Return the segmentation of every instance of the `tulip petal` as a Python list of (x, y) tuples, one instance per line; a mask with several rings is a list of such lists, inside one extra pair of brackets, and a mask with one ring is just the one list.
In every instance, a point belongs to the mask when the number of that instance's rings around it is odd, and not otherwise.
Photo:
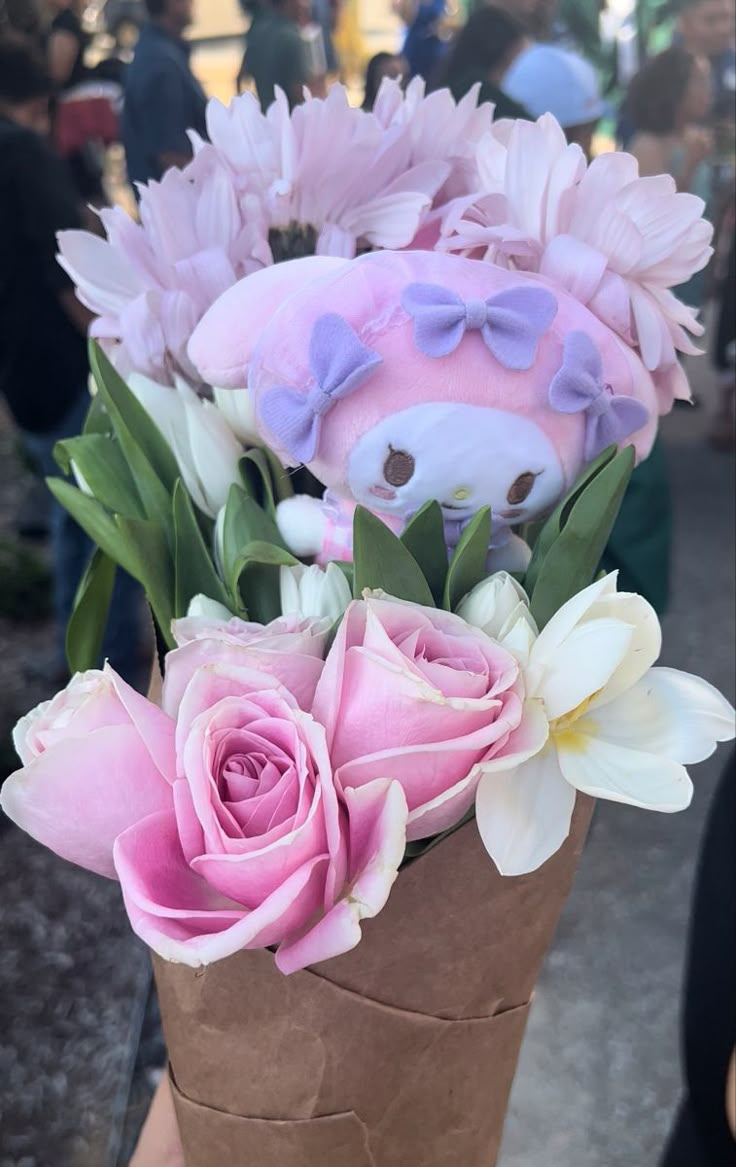
[(113, 845), (116, 837), (140, 818), (173, 807), (171, 786), (162, 777), (142, 739), (132, 726), (116, 725), (96, 730), (85, 737), (61, 740), (7, 779), (0, 794), (0, 804), (8, 817), (29, 834), (62, 857), (99, 874), (114, 878)]
[(485, 847), (501, 874), (507, 876), (521, 875), (536, 870), (560, 848), (568, 835), (575, 802), (575, 791), (562, 776), (555, 749), (551, 745), (513, 771), (485, 774), (479, 785), (476, 798), (476, 815), (479, 831)]
[(702, 761), (714, 752), (717, 742), (731, 740), (736, 733), (734, 709), (721, 693), (706, 681), (690, 674), (667, 668), (653, 668), (639, 682), (612, 702), (596, 710), (594, 717), (600, 737), (608, 742), (636, 749), (686, 765)]
[(575, 725), (575, 731), (556, 738), (560, 769), (565, 779), (578, 790), (589, 795), (647, 809), (670, 813), (686, 809), (692, 797), (692, 783), (684, 767), (668, 758), (635, 748), (630, 748), (597, 737), (598, 727), (593, 719), (584, 718)]
[[(568, 714), (604, 688), (627, 657), (633, 636), (632, 628), (621, 621), (610, 619), (590, 619), (576, 627), (557, 648), (554, 656), (544, 661), (541, 674), (534, 684), (534, 693), (543, 699), (547, 715), (550, 721)], [(532, 649), (531, 658), (533, 659), (538, 642)], [(537, 659), (535, 667), (541, 667)]]

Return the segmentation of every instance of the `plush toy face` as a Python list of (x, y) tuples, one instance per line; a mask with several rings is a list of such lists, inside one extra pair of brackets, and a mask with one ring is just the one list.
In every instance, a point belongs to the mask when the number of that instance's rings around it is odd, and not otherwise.
[(533, 421), (504, 411), (462, 404), (424, 403), (387, 416), (358, 440), (350, 455), (348, 465), (348, 486), (353, 499), (370, 509), (406, 518), (418, 510), (429, 498), (439, 501), (446, 519), (466, 519), (484, 505), (490, 505), (495, 520), (508, 524), (523, 523), (552, 506), (563, 490), (564, 480), (559, 459), (550, 441)]

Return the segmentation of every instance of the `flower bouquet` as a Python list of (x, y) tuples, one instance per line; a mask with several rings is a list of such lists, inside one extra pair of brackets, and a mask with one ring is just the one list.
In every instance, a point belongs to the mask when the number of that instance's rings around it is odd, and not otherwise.
[[(20, 720), (15, 740), (23, 765), (4, 785), (1, 804), (12, 819), (63, 857), (119, 881), (132, 927), (153, 951), (177, 1114), (188, 1167), (230, 1162), (271, 1167), (485, 1167), (494, 1163), (533, 986), (573, 877), (595, 797), (671, 813), (687, 807), (693, 790), (686, 769), (734, 734), (734, 710), (705, 680), (655, 666), (662, 638), (654, 610), (598, 568), (636, 459), (649, 453), (659, 416), (686, 387), (674, 355), (698, 324), (667, 288), (707, 260), (709, 232), (700, 205), (665, 180), (639, 180), (627, 156), (587, 164), (550, 119), (491, 128), (487, 110), (386, 84), (374, 115), (348, 109), (339, 91), (288, 114), (280, 99), (264, 117), (247, 98), (210, 110), (210, 144), (199, 143), (192, 167), (142, 194), (141, 226), (107, 215), (108, 243), (77, 236), (61, 242), (65, 262), (99, 316), (91, 359), (97, 387), (85, 433), (60, 445), (59, 462), (77, 477), (51, 486), (98, 544), (68, 631), (69, 658), (78, 671), (64, 691)], [(161, 649), (147, 698), (96, 662), (116, 563), (144, 583)], [(317, 130), (334, 140), (334, 158), (356, 166), (324, 195), (313, 149)], [(326, 494), (299, 493), (287, 468), (307, 468)], [(369, 156), (372, 186), (358, 171)]]

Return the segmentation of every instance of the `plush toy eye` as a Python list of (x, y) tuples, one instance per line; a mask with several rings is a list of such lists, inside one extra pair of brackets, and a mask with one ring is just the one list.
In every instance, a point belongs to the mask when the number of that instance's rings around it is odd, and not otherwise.
[(537, 475), (530, 471), (527, 471), (518, 476), (509, 489), (507, 496), (507, 502), (511, 505), (517, 505), (525, 501), (532, 489), (536, 480)]
[(389, 452), (383, 467), (383, 474), (385, 479), (391, 486), (400, 487), (406, 484), (413, 476), (415, 469), (415, 460), (413, 456), (404, 450), (396, 450), (389, 446)]

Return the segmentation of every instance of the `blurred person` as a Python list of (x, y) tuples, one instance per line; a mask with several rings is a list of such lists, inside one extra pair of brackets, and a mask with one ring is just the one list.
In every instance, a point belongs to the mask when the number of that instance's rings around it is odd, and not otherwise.
[(491, 102), (494, 106), (494, 118), (529, 118), (530, 114), (524, 105), (510, 97), (503, 89), (503, 78), (517, 57), (528, 48), (529, 43), (521, 23), (502, 9), (494, 6), (483, 6), (473, 12), (454, 40), (444, 69), (440, 77), (441, 83), (449, 88), (456, 100), (460, 100), (476, 83), (480, 83), (479, 102)]
[(302, 28), (311, 18), (310, 0), (265, 0), (259, 6), (246, 37), (246, 48), (240, 75), (240, 82), (249, 77), (253, 79), (261, 106), (265, 112), (274, 100), (276, 87), (281, 88), (287, 97), (290, 109), (304, 101), (304, 87), (314, 82), (309, 46), (302, 34)]
[(710, 195), (710, 171), (708, 160), (713, 150), (713, 134), (700, 124), (711, 108), (711, 67), (706, 56), (697, 57), (682, 47), (674, 46), (650, 60), (631, 82), (625, 104), (637, 129), (627, 148), (638, 159), (640, 172), (644, 177), (668, 172), (675, 180), (679, 190), (698, 195), (708, 202)]
[(732, 123), (736, 115), (734, 108), (734, 96), (736, 92), (736, 5), (733, 0), (679, 0), (677, 30), (680, 42), (684, 48), (694, 56), (707, 58), (711, 62), (712, 72), (713, 102), (711, 112), (716, 119), (724, 118)]
[[(680, 46), (674, 46), (650, 60), (631, 82), (625, 105), (637, 130), (627, 148), (638, 160), (640, 175), (647, 177), (667, 172), (673, 177), (680, 191), (694, 194), (710, 204), (712, 192), (711, 163), (714, 143), (712, 132), (700, 124), (711, 106), (711, 68), (707, 57), (696, 57)], [(702, 308), (705, 297), (705, 272), (698, 272), (685, 284), (674, 290), (678, 296), (693, 307)]]
[(325, 58), (325, 69), (328, 74), (335, 74), (339, 72), (339, 63), (333, 37), (336, 25), (337, 13), (338, 6), (334, 0), (312, 0), (312, 18), (321, 29)]
[[(45, 64), (25, 42), (10, 39), (0, 40), (0, 215), (6, 228), (0, 235), (0, 388), (29, 453), (45, 476), (61, 474), (52, 455), (56, 442), (81, 433), (89, 403), (87, 337), (91, 314), (77, 301), (72, 284), (55, 259), (57, 231), (89, 225), (68, 171), (47, 142), (50, 125), (49, 101), (54, 87)], [(79, 582), (93, 550), (90, 541), (66, 511), (54, 500), (51, 505), (51, 533), (58, 642), (55, 669), (59, 680), (64, 672), (64, 633)], [(105, 647), (112, 662), (130, 678), (137, 667), (137, 597), (131, 579), (121, 576), (118, 582)]]
[(720, 244), (727, 258), (717, 286), (717, 318), (713, 360), (718, 379), (718, 400), (717, 413), (709, 435), (710, 445), (722, 452), (733, 452), (736, 446), (736, 232), (734, 201), (732, 193), (729, 213), (722, 226)]
[(736, 754), (732, 754), (722, 773), (709, 812), (700, 849), (691, 909), (681, 1022), (685, 1094), (660, 1167), (727, 1167), (736, 1160), (736, 953), (736, 850), (734, 846), (734, 826), (736, 822)]
[(190, 66), (190, 47), (182, 35), (193, 22), (194, 0), (146, 0), (148, 20), (142, 28), (133, 59), (126, 72), (124, 87), (123, 138), (129, 179), (132, 184), (158, 180), (169, 167), (187, 165), (193, 153), (187, 131), (191, 129), (206, 137), (206, 95)]
[(85, 0), (45, 0), (46, 7), (51, 17), (47, 39), (47, 50), (49, 73), (54, 84), (60, 91), (79, 84), (86, 76), (85, 63), (84, 59), (89, 39), (83, 28), (82, 19), (85, 7)]
[[(85, 63), (85, 56), (91, 39), (84, 30), (82, 20), (86, 0), (44, 0), (45, 9), (50, 19), (46, 36), (46, 50), (48, 69), (58, 97), (63, 102), (64, 96), (91, 78)], [(80, 197), (86, 202), (101, 206), (107, 202), (103, 183), (104, 153), (93, 138), (82, 138), (64, 153)], [(75, 118), (74, 110), (56, 107), (55, 121), (62, 116)]]
[(546, 112), (553, 114), (565, 132), (568, 141), (579, 144), (586, 155), (590, 156), (593, 135), (598, 122), (607, 110), (602, 98), (596, 73), (592, 66), (579, 55), (551, 45), (532, 44), (518, 54), (501, 79), (502, 89), (510, 98), (524, 106), (534, 120)]
[(35, 45), (41, 44), (42, 34), (42, 24), (40, 6), (40, 0), (0, 0), (0, 35), (4, 32), (13, 32), (26, 37)]
[(366, 70), (364, 85), (364, 96), (361, 108), (366, 111), (372, 111), (382, 83), (385, 78), (401, 80), (408, 77), (408, 64), (401, 55), (384, 51), (376, 54), (369, 60)]
[(406, 26), (407, 30), (401, 51), (409, 66), (409, 77), (420, 76), (432, 84), (447, 52), (447, 44), (440, 34), (441, 26), (446, 14), (446, 0), (394, 0), (394, 10)]

